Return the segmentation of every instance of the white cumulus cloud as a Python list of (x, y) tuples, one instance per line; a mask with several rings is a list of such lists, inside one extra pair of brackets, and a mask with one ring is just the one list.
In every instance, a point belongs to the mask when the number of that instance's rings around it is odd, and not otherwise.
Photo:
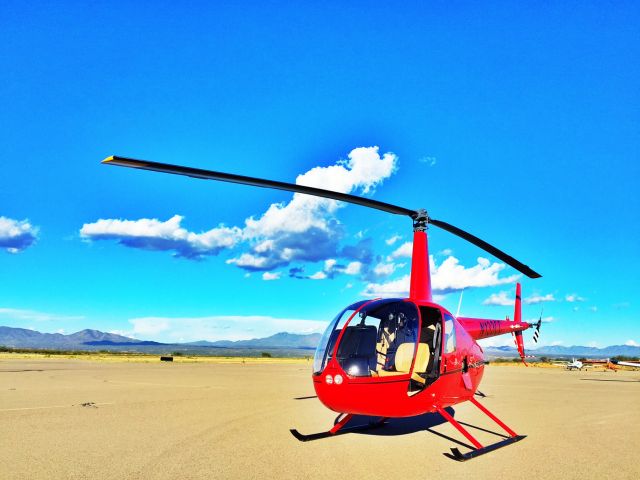
[[(500, 272), (505, 268), (505, 264), (493, 263), (486, 259), (479, 256), (476, 265), (467, 268), (459, 264), (459, 259), (450, 256), (438, 265), (434, 261), (433, 256), (430, 256), (430, 260), (432, 279), (432, 294), (442, 295), (468, 288), (478, 288), (513, 283), (519, 278), (518, 274), (500, 278)], [(363, 294), (368, 297), (389, 296), (404, 296), (408, 295), (410, 283), (410, 276), (406, 275), (401, 278), (384, 283), (368, 283)]]
[(324, 263), (324, 269), (316, 272), (308, 277), (304, 277), (301, 272), (297, 272), (297, 278), (306, 278), (314, 280), (321, 280), (329, 278), (334, 278), (337, 274), (356, 275), (360, 274), (363, 266), (362, 262), (356, 261), (351, 262), (346, 265), (339, 264), (336, 259), (327, 259)]
[(176, 215), (164, 222), (157, 219), (150, 219), (144, 218), (137, 220), (101, 219), (93, 223), (84, 224), (80, 231), (81, 237), (88, 240), (117, 240), (120, 244), (130, 247), (151, 250), (174, 251), (176, 256), (196, 259), (208, 255), (216, 255), (223, 249), (233, 247), (241, 238), (241, 230), (237, 227), (226, 227), (222, 225), (218, 227), (202, 233), (191, 232), (181, 227), (183, 216)]
[[(270, 269), (285, 265), (295, 261), (322, 261), (339, 255), (345, 257), (352, 256), (351, 250), (339, 250), (339, 243), (342, 233), (341, 225), (334, 215), (345, 203), (320, 197), (294, 193), (291, 202), (273, 204), (258, 218), (251, 217), (245, 220), (243, 235), (244, 240), (255, 243), (251, 254), (266, 259), (258, 267), (241, 262), (232, 262), (243, 268)], [(379, 154), (378, 147), (355, 148), (350, 152), (347, 159), (327, 167), (316, 167), (297, 177), (296, 184), (314, 187), (344, 193), (370, 193), (396, 170), (397, 157), (391, 153)]]
[[(225, 262), (248, 271), (270, 271), (293, 263), (322, 262), (331, 259), (341, 259), (343, 263), (324, 270), (326, 276), (331, 277), (338, 273), (353, 275), (366, 273), (373, 259), (371, 238), (360, 238), (356, 245), (341, 245), (345, 231), (335, 214), (346, 204), (334, 200), (302, 194), (294, 193), (289, 201), (271, 204), (262, 214), (246, 218), (242, 227), (226, 227), (222, 225), (207, 232), (197, 233), (188, 231), (180, 225), (183, 218), (177, 215), (166, 221), (145, 218), (137, 220), (103, 219), (84, 225), (80, 231), (81, 237), (87, 240), (114, 240), (123, 245), (139, 249), (174, 251), (177, 256), (194, 259), (199, 259), (207, 255), (214, 255), (235, 246), (239, 252)], [(340, 160), (332, 165), (314, 167), (297, 177), (295, 183), (343, 193), (370, 195), (382, 182), (393, 174), (397, 167), (397, 156), (391, 152), (380, 155), (378, 146), (354, 148), (344, 160)], [(289, 275), (296, 278), (310, 278), (301, 273), (301, 266), (291, 267)]]
[(552, 302), (556, 301), (556, 300), (553, 294), (549, 294), (543, 295), (536, 294), (524, 299), (523, 302), (526, 304), (535, 304), (547, 302)]
[(0, 216), (0, 248), (4, 248), (7, 252), (13, 254), (18, 253), (33, 245), (37, 238), (38, 228), (32, 225), (26, 220), (19, 221), (4, 216)]
[(139, 318), (130, 320), (130, 322), (133, 326), (133, 334), (141, 337), (145, 336), (154, 335), (170, 330), (170, 320), (166, 318), (156, 317), (147, 317), (145, 318)]
[(408, 297), (410, 286), (410, 275), (404, 275), (403, 277), (383, 283), (369, 283), (364, 290), (363, 295), (369, 297)]
[(395, 235), (385, 240), (385, 243), (390, 246), (392, 245), (402, 238), (400, 235)]
[(358, 261), (353, 261), (348, 264), (344, 270), (344, 273), (348, 275), (356, 275), (360, 273), (362, 269), (362, 263)]
[(397, 258), (406, 257), (410, 258), (412, 256), (412, 252), (413, 246), (412, 242), (405, 242), (393, 252), (388, 256), (387, 260), (390, 261), (397, 259)]
[(375, 266), (373, 270), (374, 274), (378, 277), (385, 277), (390, 275), (395, 271), (396, 265), (393, 263), (380, 263)]
[(483, 305), (511, 306), (513, 306), (515, 302), (515, 296), (506, 292), (502, 291), (500, 292), (491, 294), (488, 298), (483, 301)]
[(273, 272), (275, 273), (269, 272), (264, 272), (262, 275), (262, 279), (266, 281), (271, 281), (280, 279), (281, 273), (279, 272)]
[(467, 268), (459, 264), (459, 260), (451, 255), (443, 261), (440, 265), (435, 265), (431, 256), (432, 286), (433, 290), (443, 294), (461, 290), (467, 288), (474, 288), (494, 286), (513, 283), (519, 278), (518, 274), (511, 275), (506, 277), (500, 277), (499, 274), (505, 268), (505, 264), (497, 263), (491, 263), (488, 259), (481, 257), (477, 257), (477, 264), (471, 267)]
[(225, 262), (228, 264), (234, 264), (240, 267), (250, 270), (266, 270), (277, 265), (270, 264), (268, 258), (258, 256), (248, 253), (244, 253), (239, 256), (240, 257), (229, 259)]

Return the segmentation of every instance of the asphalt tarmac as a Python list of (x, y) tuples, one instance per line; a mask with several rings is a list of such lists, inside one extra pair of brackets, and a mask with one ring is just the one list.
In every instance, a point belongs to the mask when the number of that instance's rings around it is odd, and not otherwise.
[[(309, 363), (130, 363), (59, 359), (1, 359), (0, 364), (0, 479), (8, 479), (344, 479), (522, 479), (640, 479), (640, 372), (568, 372), (561, 369), (487, 366), (480, 390), (487, 397), (478, 399), (519, 434), (527, 435), (527, 439), (462, 464), (443, 455), (467, 441), (438, 415), (430, 414), (408, 419), (393, 419), (385, 427), (364, 433), (351, 433), (307, 443), (298, 442), (288, 431), (292, 426), (307, 434), (328, 429), (337, 415), (322, 406), (314, 396)], [(455, 418), (468, 424), (481, 442), (499, 442), (501, 430), (469, 403), (453, 407)]]

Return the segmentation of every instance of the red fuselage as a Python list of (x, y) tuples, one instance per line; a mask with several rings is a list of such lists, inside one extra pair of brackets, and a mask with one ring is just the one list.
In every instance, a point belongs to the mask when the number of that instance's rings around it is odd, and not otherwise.
[[(437, 371), (433, 372), (434, 378), (417, 391), (411, 380), (415, 365), (415, 357), (408, 373), (391, 376), (352, 376), (342, 367), (338, 358), (341, 340), (345, 330), (352, 322), (356, 324), (357, 310), (338, 334), (323, 370), (313, 374), (314, 387), (320, 401), (330, 409), (342, 413), (387, 417), (407, 417), (435, 411), (471, 399), (476, 391), (482, 378), (485, 364), (483, 351), (476, 340), (493, 336), (521, 332), (532, 325), (520, 321), (519, 309), (520, 301), (516, 302), (516, 314), (513, 321), (461, 317), (456, 319), (446, 308), (432, 302), (427, 238), (426, 231), (415, 231), (414, 236), (410, 298), (401, 300), (415, 306), (415, 311), (424, 312), (426, 307), (431, 312), (438, 312), (442, 323), (440, 331), (445, 332), (446, 320), (454, 324), (453, 349), (442, 341), (432, 355), (438, 356)], [(420, 313), (418, 331), (421, 331), (424, 318)], [(332, 382), (337, 375), (341, 377), (341, 383)]]

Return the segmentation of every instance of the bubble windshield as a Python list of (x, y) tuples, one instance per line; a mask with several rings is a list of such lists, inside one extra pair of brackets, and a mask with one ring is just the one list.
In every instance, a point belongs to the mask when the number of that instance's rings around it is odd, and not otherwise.
[(313, 369), (314, 374), (318, 374), (323, 370), (332, 354), (336, 342), (341, 330), (357, 309), (364, 305), (368, 301), (361, 301), (353, 304), (346, 308), (335, 317), (330, 323), (324, 333), (315, 351)]

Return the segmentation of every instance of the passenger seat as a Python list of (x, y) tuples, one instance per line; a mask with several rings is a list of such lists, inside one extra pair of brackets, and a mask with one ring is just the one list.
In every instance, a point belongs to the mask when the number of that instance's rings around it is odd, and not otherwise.
[[(395, 354), (395, 367), (396, 371), (391, 372), (382, 370), (378, 371), (379, 376), (387, 376), (405, 374), (410, 372), (412, 362), (415, 344), (411, 342), (401, 343)], [(422, 384), (425, 384), (425, 379), (418, 375), (418, 373), (425, 373), (429, 362), (430, 356), (429, 346), (425, 343), (419, 343), (417, 351), (414, 372), (412, 375), (412, 379)]]

